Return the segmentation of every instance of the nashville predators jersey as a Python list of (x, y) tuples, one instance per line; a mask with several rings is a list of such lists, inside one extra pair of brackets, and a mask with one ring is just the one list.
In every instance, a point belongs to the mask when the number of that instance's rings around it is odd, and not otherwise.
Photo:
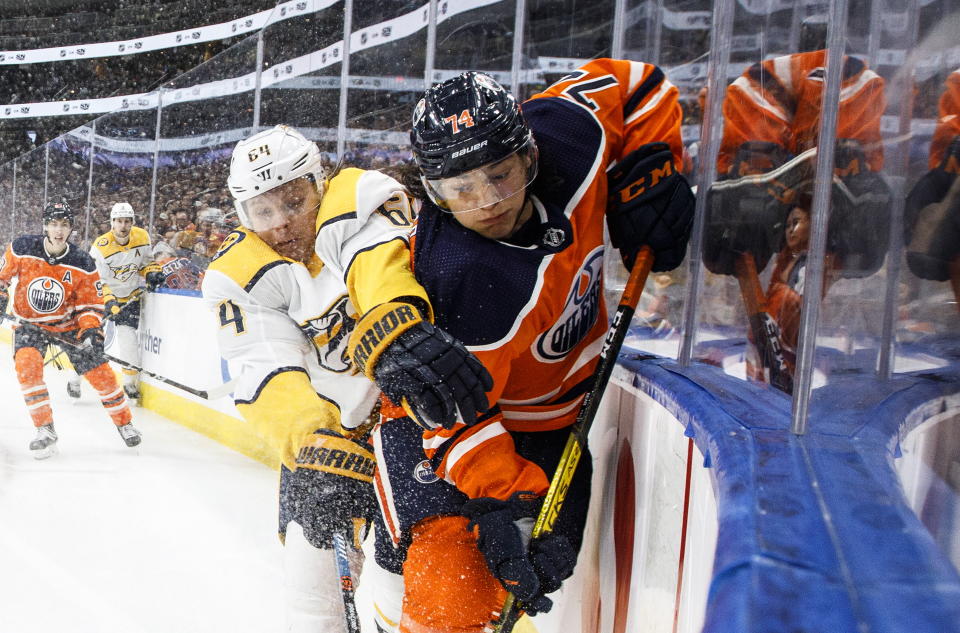
[(424, 448), (433, 459), (436, 472), (467, 495), (505, 498), (519, 489), (543, 493), (549, 484), (542, 470), (516, 454), (509, 431), (547, 431), (572, 425), (591, 380), (608, 323), (602, 296), (605, 210), (607, 206), (607, 168), (647, 142), (668, 142), (674, 155), (674, 168), (682, 164), (681, 115), (677, 90), (655, 65), (598, 58), (522, 104), (522, 112), (533, 133), (539, 152), (539, 174), (528, 190), (535, 216), (508, 242), (489, 239), (461, 226), (453, 216), (424, 201), (414, 238), (414, 270), (433, 304), (437, 325), (465, 343), (491, 373), (495, 384), (488, 396), (498, 407), (476, 426), (428, 431), (424, 437)]
[(227, 236), (203, 277), (202, 292), (219, 325), (218, 342), (222, 356), (230, 362), (238, 381), (234, 396), (238, 408), (288, 459), (306, 435), (321, 427), (334, 429), (358, 427), (370, 415), (379, 393), (374, 383), (356, 371), (348, 353), (348, 338), (360, 315), (378, 304), (403, 296), (425, 297), (425, 293), (415, 281), (409, 263), (408, 234), (413, 222), (409, 200), (397, 182), (379, 173), (346, 168), (330, 181), (318, 212), (315, 252), (307, 265), (280, 256), (254, 232), (241, 228)]
[(90, 253), (96, 263), (101, 279), (106, 286), (105, 292), (115, 295), (120, 300), (127, 298), (140, 286), (142, 276), (140, 272), (142, 268), (153, 261), (151, 242), (147, 231), (139, 227), (132, 227), (127, 244), (123, 245), (119, 244), (113, 232), (109, 231), (94, 240)]
[(54, 258), (47, 254), (44, 247), (44, 237), (40, 235), (30, 235), (15, 239), (7, 248), (0, 262), (0, 283), (10, 284), (13, 279), (17, 280), (13, 303), (13, 313), (22, 319), (55, 332), (61, 332), (79, 328), (97, 327), (101, 324), (103, 312), (102, 288), (95, 264), (90, 256), (68, 243), (64, 253)]
[[(745, 143), (752, 141), (772, 143), (796, 155), (816, 146), (819, 132), (821, 104), (825, 81), (826, 51), (821, 50), (782, 56), (752, 65), (728, 87), (723, 105), (724, 127), (718, 162), (718, 173), (726, 174), (731, 171), (738, 149)], [(879, 171), (883, 165), (882, 139), (880, 130), (881, 116), (885, 108), (884, 80), (858, 59), (848, 56), (844, 61), (837, 124), (837, 138), (857, 140), (863, 148), (871, 171)]]

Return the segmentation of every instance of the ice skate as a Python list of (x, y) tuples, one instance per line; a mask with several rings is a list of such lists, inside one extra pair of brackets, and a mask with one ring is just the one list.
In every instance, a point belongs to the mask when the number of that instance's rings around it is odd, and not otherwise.
[(67, 393), (70, 398), (75, 399), (79, 399), (81, 395), (81, 386), (80, 379), (79, 377), (69, 380), (67, 384)]
[(58, 437), (54, 429), (53, 424), (44, 425), (37, 428), (37, 435), (30, 443), (29, 447), (35, 459), (45, 459), (57, 453), (57, 444)]
[(134, 447), (140, 444), (141, 440), (141, 433), (130, 423), (116, 427), (119, 433), (128, 447)]
[(141, 398), (141, 393), (139, 389), (138, 385), (132, 383), (123, 385), (124, 391), (127, 397), (130, 401), (132, 405), (139, 406)]

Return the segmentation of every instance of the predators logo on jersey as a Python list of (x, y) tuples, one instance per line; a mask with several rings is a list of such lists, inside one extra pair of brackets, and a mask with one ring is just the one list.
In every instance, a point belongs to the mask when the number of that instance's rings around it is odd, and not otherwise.
[(349, 356), (347, 341), (356, 324), (356, 314), (351, 314), (350, 310), (351, 306), (347, 295), (341, 295), (323, 315), (300, 326), (317, 348), (318, 361), (323, 368), (333, 372), (342, 373), (351, 369), (352, 363)]
[(89, 252), (96, 263), (100, 276), (109, 288), (110, 293), (121, 299), (131, 297), (140, 285), (141, 278), (140, 271), (153, 262), (151, 243), (148, 232), (140, 227), (132, 227), (126, 242), (121, 245), (113, 231), (104, 234), (95, 240)]
[(127, 263), (117, 266), (111, 265), (108, 261), (108, 266), (111, 273), (112, 277), (122, 282), (129, 280), (131, 276), (137, 274), (139, 271), (139, 264), (132, 262)]

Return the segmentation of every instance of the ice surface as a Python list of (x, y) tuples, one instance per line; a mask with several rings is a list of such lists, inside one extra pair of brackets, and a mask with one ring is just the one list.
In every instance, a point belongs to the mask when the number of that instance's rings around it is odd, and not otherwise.
[(19, 391), (8, 347), (0, 345), (0, 393), (5, 410), (0, 417), (0, 631), (8, 633), (269, 633), (283, 630), (281, 546), (276, 535), (277, 475), (270, 469), (145, 409), (134, 409), (134, 421), (145, 437), (139, 448), (127, 448), (89, 385), (84, 381), (82, 398), (74, 404), (66, 395), (66, 374), (48, 366), (46, 372), (59, 439), (59, 455), (43, 461), (34, 460), (26, 447), (35, 434)]

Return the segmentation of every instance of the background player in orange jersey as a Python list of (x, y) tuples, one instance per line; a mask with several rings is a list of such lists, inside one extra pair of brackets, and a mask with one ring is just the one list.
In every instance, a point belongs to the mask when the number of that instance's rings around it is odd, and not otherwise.
[[(382, 581), (376, 593), (378, 627), (408, 633), (461, 633), (486, 631), (510, 589), (530, 613), (551, 608), (550, 594), (572, 573), (586, 518), (591, 478), (590, 458), (582, 458), (554, 532), (528, 546), (533, 524), (596, 366), (608, 322), (602, 297), (605, 215), (613, 242), (629, 266), (641, 245), (650, 244), (656, 254), (655, 270), (670, 270), (683, 261), (695, 200), (678, 166), (682, 164), (681, 113), (676, 90), (656, 65), (598, 58), (522, 104), (487, 74), (469, 72), (429, 88), (413, 112), (412, 144), (419, 173), (407, 183), (423, 200), (413, 246), (414, 271), (434, 306), (437, 324), (465, 343), (493, 375), (489, 412), (448, 429), (434, 428), (387, 405), (374, 441), (378, 465), (376, 485), (386, 525), (398, 546), (408, 545), (402, 578), (394, 577), (393, 594)], [(388, 559), (390, 545), (379, 542), (378, 562)]]
[(61, 346), (78, 373), (86, 377), (99, 394), (102, 402), (127, 446), (132, 447), (140, 444), (141, 434), (131, 425), (131, 414), (126, 397), (113, 372), (103, 357), (102, 317), (104, 308), (100, 279), (93, 258), (68, 241), (73, 222), (73, 213), (65, 202), (47, 204), (42, 214), (44, 235), (28, 235), (15, 239), (7, 248), (0, 262), (0, 314), (5, 314), (9, 298), (9, 284), (16, 278), (13, 312), (20, 322), (14, 332), (14, 361), (25, 402), (37, 431), (36, 437), (29, 445), (37, 459), (48, 457), (56, 451), (57, 434), (54, 429), (48, 391), (43, 379), (43, 356), (49, 344), (57, 338), (76, 342)]

